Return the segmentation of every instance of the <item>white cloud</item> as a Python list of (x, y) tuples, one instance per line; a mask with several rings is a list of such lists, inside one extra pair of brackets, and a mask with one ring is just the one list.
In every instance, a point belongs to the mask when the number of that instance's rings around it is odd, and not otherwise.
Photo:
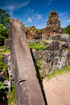
[(70, 22), (70, 19), (68, 19), (67, 22)]
[(69, 13), (66, 12), (59, 14), (59, 16), (64, 16), (68, 14)]
[(28, 5), (30, 2), (31, 1), (27, 1), (25, 2), (24, 2), (20, 4), (15, 3), (13, 4), (8, 4), (8, 5), (3, 7), (3, 9), (5, 9), (9, 11), (11, 16), (12, 14), (13, 16), (13, 12), (17, 9), (19, 9), (23, 7)]
[(50, 5), (53, 0), (49, 0), (48, 6), (49, 5)]
[(38, 20), (42, 19), (42, 15), (38, 14), (37, 16)]
[(32, 22), (32, 19), (29, 17), (27, 20), (27, 22)]
[(42, 19), (43, 16), (39, 14), (34, 14), (32, 17), (32, 18), (34, 21), (38, 21), (38, 20)]

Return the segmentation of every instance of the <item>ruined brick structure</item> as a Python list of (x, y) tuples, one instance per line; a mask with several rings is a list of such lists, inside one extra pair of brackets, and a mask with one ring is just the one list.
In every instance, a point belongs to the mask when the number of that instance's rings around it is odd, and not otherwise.
[(27, 39), (30, 40), (37, 39), (41, 39), (41, 33), (36, 30), (35, 26), (31, 26), (33, 27), (26, 28), (25, 31)]
[(49, 36), (55, 36), (59, 34), (62, 34), (63, 32), (63, 30), (60, 26), (60, 22), (58, 18), (58, 14), (56, 12), (52, 11), (51, 10), (47, 24), (47, 27), (44, 29), (42, 37), (43, 39), (48, 37)]

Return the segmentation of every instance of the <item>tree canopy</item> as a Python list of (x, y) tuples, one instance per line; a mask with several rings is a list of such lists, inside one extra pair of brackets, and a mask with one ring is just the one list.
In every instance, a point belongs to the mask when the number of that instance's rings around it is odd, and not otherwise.
[(69, 25), (64, 29), (64, 33), (66, 33), (70, 35), (70, 25)]
[(8, 30), (9, 18), (10, 18), (9, 14), (6, 13), (6, 10), (4, 10), (0, 9), (0, 45), (3, 45), (4, 43), (4, 41), (7, 37), (8, 39)]

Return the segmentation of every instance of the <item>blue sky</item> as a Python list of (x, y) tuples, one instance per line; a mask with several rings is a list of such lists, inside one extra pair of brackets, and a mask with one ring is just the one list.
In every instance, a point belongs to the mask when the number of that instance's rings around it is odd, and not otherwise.
[(64, 27), (65, 27), (70, 24), (70, 0), (0, 0), (0, 8), (2, 9), (6, 9), (9, 14), (10, 14), (11, 18), (15, 18), (18, 19), (23, 22), (24, 25), (25, 23), (25, 26), (30, 27), (28, 26), (33, 26), (34, 24), (35, 27), (41, 29), (39, 28), (44, 28), (46, 27), (46, 23), (48, 19), (48, 16), (51, 10), (53, 10), (57, 12), (58, 12), (59, 18), (61, 22), (61, 26)]

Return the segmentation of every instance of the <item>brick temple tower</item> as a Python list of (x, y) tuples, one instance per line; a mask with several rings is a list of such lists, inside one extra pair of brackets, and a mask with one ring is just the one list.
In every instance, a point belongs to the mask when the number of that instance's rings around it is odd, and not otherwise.
[(49, 36), (54, 36), (58, 34), (62, 34), (63, 32), (63, 30), (60, 25), (60, 19), (59, 21), (57, 12), (53, 11), (51, 11), (49, 17), (47, 24), (47, 27), (44, 29), (43, 34), (43, 39), (48, 37)]

